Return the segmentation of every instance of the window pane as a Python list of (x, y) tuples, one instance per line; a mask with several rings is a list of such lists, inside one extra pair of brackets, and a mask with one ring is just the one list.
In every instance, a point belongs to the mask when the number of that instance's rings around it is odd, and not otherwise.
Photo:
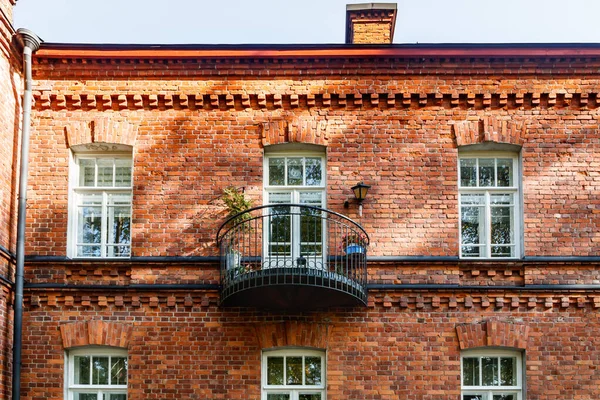
[(514, 246), (492, 246), (491, 249), (491, 256), (494, 257), (514, 257)]
[(99, 187), (113, 187), (113, 165), (114, 159), (97, 159), (97, 166), (98, 171), (97, 186)]
[[(270, 209), (270, 215), (268, 216), (269, 234), (270, 256), (284, 256), (291, 255), (291, 220), (289, 207), (285, 207), (274, 207)], [(269, 203), (274, 204), (291, 202), (291, 193), (287, 192), (276, 192), (274, 193), (269, 193)]]
[(321, 185), (322, 177), (321, 158), (306, 158), (305, 162), (306, 166), (306, 186), (316, 186)]
[(78, 208), (78, 231), (77, 242), (84, 244), (101, 243), (101, 232), (102, 208), (99, 206), (82, 206)]
[(124, 357), (111, 357), (111, 385), (127, 385), (127, 359)]
[(305, 357), (305, 367), (306, 385), (321, 385), (321, 357)]
[(287, 185), (303, 185), (303, 158), (287, 158), (288, 168), (288, 178)]
[(107, 207), (108, 217), (108, 227), (109, 231), (108, 244), (130, 244), (130, 232), (131, 210), (130, 206), (124, 207)]
[(484, 398), (482, 394), (469, 394), (467, 395), (463, 395), (462, 399), (465, 400), (484, 400)]
[(92, 373), (92, 384), (99, 385), (104, 385), (108, 384), (108, 357), (93, 357), (92, 364), (93, 368)]
[(461, 209), (461, 234), (462, 244), (478, 244), (483, 243), (483, 217), (484, 207), (473, 207), (463, 206)]
[(490, 201), (491, 205), (513, 205), (514, 196), (515, 195), (507, 193), (509, 194), (491, 194), (490, 197)]
[(269, 203), (272, 204), (291, 203), (291, 193), (289, 192), (272, 192), (274, 193), (269, 193)]
[(496, 159), (497, 167), (497, 180), (498, 178), (497, 186), (502, 187), (506, 187), (513, 186), (513, 174), (512, 170), (513, 160), (511, 159)]
[(493, 400), (516, 400), (516, 395), (512, 394), (494, 394), (493, 396)]
[(321, 394), (300, 394), (299, 396), (299, 400), (321, 400)]
[(499, 386), (498, 377), (498, 357), (481, 357), (482, 369), (482, 386)]
[(98, 244), (98, 246), (88, 245), (78, 245), (77, 248), (77, 257), (100, 257), (101, 255), (101, 248)]
[[(300, 226), (301, 255), (321, 255), (322, 239), (322, 220), (320, 211), (311, 209), (301, 209)], [(300, 192), (300, 203), (317, 207), (321, 206), (322, 195), (321, 192)]]
[(461, 186), (466, 187), (477, 187), (476, 168), (476, 159), (470, 159), (460, 159), (460, 182)]
[(117, 394), (111, 393), (113, 394), (107, 394), (105, 397), (106, 400), (125, 400), (127, 399), (127, 395), (125, 394)]
[(131, 186), (131, 177), (132, 171), (131, 164), (131, 160), (127, 159), (115, 159), (115, 187), (127, 187)]
[(500, 373), (501, 382), (500, 385), (503, 386), (517, 386), (517, 378), (516, 376), (517, 372), (516, 357), (502, 357), (500, 360), (501, 375)]
[(288, 385), (302, 385), (302, 357), (286, 357), (286, 378), (287, 376), (286, 383)]
[(98, 393), (75, 393), (74, 396), (74, 400), (96, 400), (98, 399), (97, 394)]
[(269, 158), (269, 185), (285, 185), (285, 158)]
[(462, 256), (465, 257), (478, 257), (483, 256), (483, 249), (479, 246), (462, 246)]
[[(284, 385), (283, 370), (284, 361), (283, 357), (267, 357), (267, 385)], [(278, 397), (274, 397), (275, 399)]]
[(512, 207), (491, 207), (491, 244), (513, 244), (513, 238), (511, 226), (512, 214)]
[(461, 204), (466, 205), (484, 205), (485, 203), (485, 198), (484, 194), (461, 194), (460, 198)]
[(479, 358), (463, 358), (463, 385), (468, 386), (479, 386)]
[(88, 187), (95, 187), (95, 159), (80, 159), (78, 163), (79, 165), (79, 186)]
[(90, 356), (74, 356), (74, 384), (90, 384)]
[(267, 394), (267, 400), (288, 400), (290, 399), (290, 395), (288, 394)]
[(479, 160), (479, 187), (487, 187), (494, 186), (494, 169), (495, 160), (493, 159), (483, 158)]

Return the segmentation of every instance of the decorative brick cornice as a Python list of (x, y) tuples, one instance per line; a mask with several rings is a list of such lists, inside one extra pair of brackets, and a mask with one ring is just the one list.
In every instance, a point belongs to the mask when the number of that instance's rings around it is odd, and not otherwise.
[(102, 320), (93, 320), (95, 321), (80, 322), (64, 324), (60, 326), (61, 335), (64, 348), (68, 348), (93, 345), (110, 346), (124, 348), (128, 348), (131, 335), (133, 328), (131, 325), (119, 323), (100, 321)]
[(43, 294), (32, 294), (25, 299), (29, 306), (35, 308), (39, 307), (66, 308), (80, 307), (97, 308), (120, 308), (124, 307), (141, 308), (154, 308), (158, 309), (183, 307), (184, 308), (217, 306), (219, 299), (218, 293), (213, 291), (205, 291), (198, 293), (182, 293), (178, 292), (172, 293), (168, 292), (148, 293), (131, 291), (123, 292), (105, 292), (100, 294), (93, 292), (82, 292), (75, 293), (68, 291), (62, 293), (51, 291)]
[(486, 116), (478, 120), (471, 120), (455, 122), (453, 126), (457, 146), (461, 146), (486, 143), (486, 142), (503, 143), (521, 146), (524, 144), (525, 130), (525, 124), (522, 122), (516, 122), (509, 119), (501, 119), (491, 116)]
[(483, 323), (462, 325), (457, 326), (456, 329), (460, 347), (463, 350), (482, 347), (507, 347), (519, 349), (526, 349), (530, 330), (529, 326), (527, 325), (498, 321), (487, 321)]
[[(542, 293), (514, 293), (504, 290), (468, 294), (455, 292), (431, 292), (426, 291), (402, 293), (379, 290), (370, 290), (369, 301), (369, 308), (396, 308), (405, 310), (426, 311), (460, 310), (477, 312), (484, 311), (513, 311), (517, 310), (546, 311), (554, 308), (567, 309), (600, 310), (600, 294), (567, 294), (555, 293), (551, 295)], [(219, 292), (214, 290), (204, 290), (192, 293), (172, 292), (137, 292), (133, 290), (98, 293), (89, 291), (75, 292), (68, 290), (62, 292), (52, 291), (44, 292), (43, 288), (30, 293), (24, 298), (27, 306), (33, 308), (106, 308), (118, 308), (169, 309), (199, 307), (216, 307), (219, 303)]]
[(331, 329), (330, 325), (324, 324), (293, 321), (270, 324), (259, 324), (255, 326), (257, 338), (261, 349), (266, 349), (289, 346), (308, 347), (326, 349), (328, 345), (329, 336)]
[(582, 295), (556, 294), (552, 295), (544, 294), (531, 294), (511, 293), (507, 291), (468, 294), (462, 293), (434, 293), (428, 292), (420, 293), (414, 292), (401, 294), (382, 291), (377, 292), (370, 290), (368, 307), (373, 308), (379, 307), (388, 308), (396, 307), (400, 309), (420, 311), (453, 310), (481, 312), (482, 311), (512, 311), (516, 310), (543, 311), (555, 308), (565, 309), (570, 308), (589, 309), (600, 310), (600, 295)]
[(67, 139), (67, 146), (72, 147), (78, 145), (120, 144), (125, 145), (134, 146), (137, 133), (137, 126), (125, 121), (112, 120), (109, 116), (88, 121), (74, 121), (65, 127), (65, 131)]
[[(501, 109), (576, 109), (580, 108), (595, 109), (600, 107), (596, 92), (568, 93), (551, 92), (547, 93), (451, 93), (429, 92), (422, 93), (400, 92), (382, 92), (378, 93), (354, 91), (350, 92), (304, 93), (232, 93), (228, 92), (207, 94), (197, 93), (71, 93), (35, 91), (33, 95), (35, 103), (35, 109), (39, 111), (48, 110), (58, 111), (63, 110), (101, 111), (138, 110), (272, 110), (282, 109), (286, 110), (320, 108), (347, 109), (419, 109), (429, 107), (448, 109), (458, 108), (472, 110)], [(466, 129), (471, 131), (474, 137), (478, 137), (505, 140), (511, 139), (523, 127), (519, 125), (504, 125), (504, 120), (498, 119), (494, 121), (458, 121), (454, 124), (464, 124)], [(478, 122), (485, 126), (477, 128), (474, 124)]]

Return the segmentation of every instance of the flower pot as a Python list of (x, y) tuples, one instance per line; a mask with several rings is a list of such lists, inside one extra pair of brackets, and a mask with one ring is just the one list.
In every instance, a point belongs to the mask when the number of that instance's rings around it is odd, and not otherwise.
[(365, 253), (365, 249), (362, 245), (356, 244), (350, 244), (345, 247), (345, 252), (347, 255), (354, 254), (363, 254)]

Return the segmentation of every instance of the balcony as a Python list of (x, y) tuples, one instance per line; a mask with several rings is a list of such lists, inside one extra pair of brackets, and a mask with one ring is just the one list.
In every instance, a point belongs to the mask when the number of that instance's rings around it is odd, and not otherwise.
[(335, 212), (313, 206), (298, 204), (273, 204), (253, 208), (230, 218), (221, 226), (217, 234), (217, 242), (220, 247), (221, 260), (220, 273), (222, 306), (231, 306), (300, 311), (332, 307), (365, 306), (367, 302), (367, 253), (369, 238), (362, 227), (348, 218)]

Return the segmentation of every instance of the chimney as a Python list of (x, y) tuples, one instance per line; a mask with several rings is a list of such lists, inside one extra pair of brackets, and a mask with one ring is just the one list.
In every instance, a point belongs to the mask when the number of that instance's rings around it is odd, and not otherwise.
[(361, 4), (348, 4), (346, 18), (346, 44), (391, 44), (393, 39), (397, 7), (396, 3), (365, 3)]

